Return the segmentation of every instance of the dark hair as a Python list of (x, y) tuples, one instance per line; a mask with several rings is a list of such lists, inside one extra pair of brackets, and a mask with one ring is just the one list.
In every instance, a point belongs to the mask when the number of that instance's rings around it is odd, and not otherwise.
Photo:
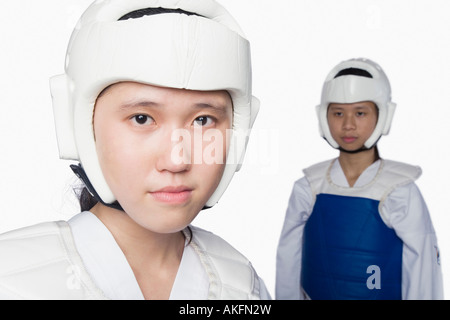
[(373, 76), (367, 71), (362, 69), (356, 68), (346, 68), (348, 69), (344, 69), (337, 73), (335, 77), (333, 78), (336, 78), (347, 75), (353, 75), (365, 77), (369, 78), (373, 78)]
[(81, 191), (77, 195), (79, 199), (80, 208), (82, 212), (91, 210), (98, 202), (90, 193), (87, 188), (88, 187), (83, 187)]
[(158, 14), (173, 13), (184, 14), (189, 16), (193, 15), (198, 16), (202, 16), (195, 13), (190, 12), (180, 9), (172, 9), (164, 8), (158, 7), (160, 8), (148, 8), (136, 10), (128, 13), (117, 20), (120, 21), (131, 19), (137, 19), (141, 18), (145, 16), (157, 15)]
[[(189, 16), (194, 15), (202, 17), (200, 15), (180, 9), (170, 9), (164, 8), (158, 7), (160, 8), (146, 8), (133, 11), (126, 14), (119, 18), (118, 21), (122, 21), (132, 19), (138, 19), (147, 16), (169, 13), (176, 14), (185, 14)], [(88, 211), (92, 209), (99, 201), (88, 191), (87, 187), (82, 187), (81, 191), (77, 191), (76, 193), (79, 199), (81, 211)], [(109, 86), (101, 92), (99, 96), (100, 96), (111, 86)]]

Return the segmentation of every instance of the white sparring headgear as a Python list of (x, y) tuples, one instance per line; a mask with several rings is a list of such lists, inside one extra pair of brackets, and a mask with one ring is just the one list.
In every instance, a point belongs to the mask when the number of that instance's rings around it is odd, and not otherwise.
[[(205, 206), (210, 207), (217, 203), (236, 171), (240, 169), (247, 143), (248, 134), (259, 109), (259, 101), (252, 96), (252, 86), (250, 44), (232, 16), (214, 0), (96, 0), (84, 13), (76, 26), (69, 43), (66, 59), (65, 74), (53, 77), (50, 81), (60, 158), (79, 161), (91, 185), (90, 192), (95, 191), (103, 203), (110, 204), (116, 201), (102, 174), (96, 151), (92, 121), (94, 106), (101, 91), (112, 84), (124, 81), (130, 81), (164, 87), (205, 91), (226, 90), (230, 93), (234, 109), (232, 134), (225, 171), (219, 185)], [(123, 16), (136, 11), (149, 8), (180, 9), (196, 15), (178, 14), (161, 14), (120, 21)]]
[[(339, 148), (338, 143), (333, 139), (329, 128), (327, 116), (328, 106), (332, 103), (340, 103), (344, 104), (368, 101), (375, 103), (378, 109), (378, 121), (373, 133), (365, 143), (363, 147), (370, 149), (375, 145), (382, 135), (387, 135), (389, 132), (396, 106), (391, 100), (391, 89), (389, 81), (386, 75), (379, 65), (369, 59), (360, 58), (356, 59), (352, 59), (339, 63), (328, 75), (323, 86), (320, 105), (316, 107), (319, 123), (320, 134), (333, 148)], [(344, 70), (357, 69), (364, 71), (365, 76), (356, 75), (351, 73), (339, 76)]]

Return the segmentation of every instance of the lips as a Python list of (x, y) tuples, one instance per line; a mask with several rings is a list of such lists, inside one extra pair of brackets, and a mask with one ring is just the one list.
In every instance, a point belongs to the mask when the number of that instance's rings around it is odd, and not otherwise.
[(342, 140), (346, 143), (352, 143), (358, 138), (349, 136), (347, 137), (342, 137)]
[(153, 192), (149, 192), (155, 200), (165, 203), (172, 204), (181, 204), (187, 202), (191, 197), (192, 193), (192, 189), (188, 187), (184, 186), (168, 186)]

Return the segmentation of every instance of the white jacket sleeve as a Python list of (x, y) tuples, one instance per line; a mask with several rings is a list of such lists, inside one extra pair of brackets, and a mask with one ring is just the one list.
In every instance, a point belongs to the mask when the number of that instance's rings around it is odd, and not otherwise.
[(383, 215), (389, 219), (389, 223), (399, 237), (403, 241), (402, 284), (402, 298), (406, 300), (409, 299), (443, 299), (443, 285), (438, 246), (437, 239), (426, 204), (418, 188), (414, 182), (407, 185), (395, 189), (386, 200), (382, 207)]
[(277, 250), (276, 269), (276, 299), (293, 300), (304, 299), (301, 287), (300, 279), (301, 271), (302, 244), (303, 232), (304, 226), (312, 210), (312, 204), (313, 198), (308, 181), (304, 178), (295, 182), (289, 201), (284, 223), (281, 234)]

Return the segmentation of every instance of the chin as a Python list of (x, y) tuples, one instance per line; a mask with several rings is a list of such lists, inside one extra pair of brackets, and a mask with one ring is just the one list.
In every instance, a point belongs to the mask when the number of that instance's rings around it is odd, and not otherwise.
[(184, 230), (195, 218), (198, 214), (198, 211), (193, 211), (186, 208), (179, 208), (173, 209), (163, 208), (165, 209), (157, 208), (154, 208), (146, 210), (137, 216), (129, 215), (133, 220), (141, 226), (146, 229), (153, 232), (163, 234), (175, 233)]

